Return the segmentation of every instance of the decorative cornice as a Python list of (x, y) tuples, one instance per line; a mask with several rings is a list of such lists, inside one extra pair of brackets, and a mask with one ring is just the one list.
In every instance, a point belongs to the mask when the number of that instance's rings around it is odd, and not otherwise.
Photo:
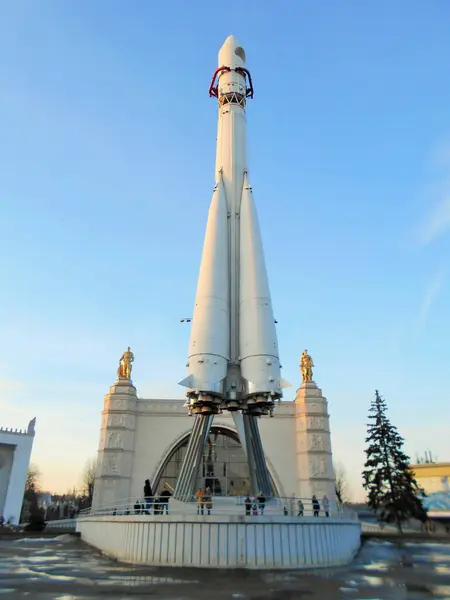
[(27, 430), (19, 429), (8, 428), (6, 427), (0, 426), (0, 433), (5, 433), (14, 435), (18, 435), (28, 437), (34, 437), (35, 433), (33, 432), (28, 432)]

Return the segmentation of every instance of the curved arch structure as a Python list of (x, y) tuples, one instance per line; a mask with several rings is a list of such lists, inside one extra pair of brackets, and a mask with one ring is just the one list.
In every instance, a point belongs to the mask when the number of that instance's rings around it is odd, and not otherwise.
[[(213, 469), (208, 471), (208, 453), (212, 454), (212, 447), (217, 445), (217, 439), (215, 444), (207, 442), (203, 462), (206, 472), (199, 475), (196, 487), (206, 487), (215, 485), (215, 494), (220, 495), (247, 495), (250, 491), (250, 475), (244, 449), (241, 443), (236, 429), (226, 424), (217, 423), (211, 428), (208, 439), (220, 436), (219, 447), (215, 449), (216, 456), (211, 457), (210, 465)], [(181, 466), (183, 451), (187, 448), (191, 432), (190, 428), (179, 435), (172, 443), (167, 446), (152, 476), (152, 489), (156, 495), (168, 483), (175, 488), (173, 478), (178, 476), (175, 463), (179, 462), (179, 469)], [(267, 464), (272, 486), (276, 494), (279, 495), (280, 487), (279, 480), (273, 467), (267, 459)], [(226, 438), (232, 442), (233, 452), (229, 452), (226, 442)], [(237, 486), (235, 482), (240, 479), (244, 479), (243, 484), (247, 482), (247, 486)], [(227, 476), (226, 472), (234, 467), (235, 475)], [(233, 458), (237, 461), (233, 464)]]

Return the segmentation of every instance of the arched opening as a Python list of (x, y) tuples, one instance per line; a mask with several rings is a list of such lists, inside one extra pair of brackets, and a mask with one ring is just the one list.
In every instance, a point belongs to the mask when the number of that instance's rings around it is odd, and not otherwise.
[[(197, 478), (195, 489), (210, 487), (215, 496), (245, 496), (251, 493), (250, 484), (250, 475), (246, 455), (236, 432), (222, 426), (212, 426), (201, 461)], [(154, 487), (154, 493), (158, 495), (167, 483), (174, 490), (182, 466), (190, 435), (186, 435), (171, 451), (160, 468), (153, 483)], [(272, 487), (276, 491), (276, 487), (271, 476)]]

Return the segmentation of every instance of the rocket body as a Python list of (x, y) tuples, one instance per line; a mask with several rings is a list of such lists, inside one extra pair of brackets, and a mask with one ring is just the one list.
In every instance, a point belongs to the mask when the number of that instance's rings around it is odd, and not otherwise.
[[(218, 98), (218, 123), (214, 190), (208, 218), (192, 322), (186, 378), (179, 384), (186, 386), (190, 409), (197, 414), (214, 414), (224, 409), (241, 411), (245, 414), (258, 415), (270, 412), (276, 399), (281, 397), (284, 383), (281, 379), (277, 338), (259, 224), (248, 177), (246, 127), (246, 100), (253, 95), (251, 76), (245, 66), (245, 53), (234, 36), (229, 36), (219, 52), (218, 67), (210, 87), (210, 94)], [(214, 88), (216, 75), (219, 80)]]

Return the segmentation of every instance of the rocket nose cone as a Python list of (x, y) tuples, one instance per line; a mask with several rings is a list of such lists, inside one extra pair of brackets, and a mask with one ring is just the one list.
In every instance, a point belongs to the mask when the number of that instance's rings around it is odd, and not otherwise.
[(244, 66), (246, 58), (244, 49), (240, 44), (237, 39), (234, 35), (229, 35), (222, 46), (219, 52), (219, 66), (228, 66), (233, 67), (240, 66)]
[(229, 44), (235, 47), (240, 47), (240, 45), (236, 37), (232, 34), (230, 34), (226, 39), (223, 45), (228, 44)]

